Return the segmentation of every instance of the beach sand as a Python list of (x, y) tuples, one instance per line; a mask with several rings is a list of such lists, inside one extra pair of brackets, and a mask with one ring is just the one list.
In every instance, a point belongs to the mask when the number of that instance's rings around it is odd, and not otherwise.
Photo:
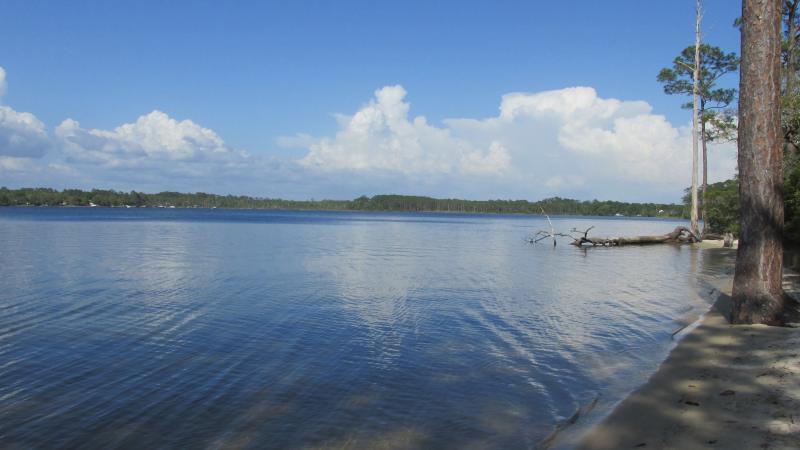
[[(645, 385), (627, 398), (603, 421), (587, 433), (578, 445), (579, 449), (623, 449), (634, 448), (657, 449), (800, 449), (800, 329), (762, 326), (731, 326), (726, 318), (730, 307), (730, 282), (725, 292), (695, 328), (689, 330), (658, 370)], [(787, 284), (796, 285), (797, 275), (787, 278)]]

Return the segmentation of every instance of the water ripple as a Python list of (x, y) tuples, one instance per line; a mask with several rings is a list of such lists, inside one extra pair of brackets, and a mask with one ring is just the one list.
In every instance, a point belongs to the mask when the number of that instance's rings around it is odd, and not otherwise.
[[(140, 211), (0, 208), (0, 367), (0, 446), (30, 448), (342, 448), (461, 448), (466, 446), (531, 449), (580, 406), (601, 393), (609, 405), (645, 379), (668, 351), (676, 317), (701, 311), (708, 303), (699, 293), (704, 281), (730, 269), (732, 255), (676, 247), (604, 249), (547, 248), (524, 245), (521, 237), (543, 226), (538, 217), (239, 211)], [(674, 222), (590, 219), (606, 234), (646, 234), (674, 228)], [(557, 228), (585, 227), (586, 218), (556, 218)]]

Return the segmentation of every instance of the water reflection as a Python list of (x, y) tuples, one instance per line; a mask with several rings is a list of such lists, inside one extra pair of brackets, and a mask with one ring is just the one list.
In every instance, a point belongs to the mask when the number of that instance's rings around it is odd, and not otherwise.
[[(341, 244), (341, 253), (310, 258), (306, 265), (311, 271), (322, 272), (339, 289), (342, 307), (356, 316), (371, 330), (370, 344), (384, 348), (398, 349), (404, 335), (420, 345), (417, 351), (426, 354), (426, 359), (435, 362), (431, 378), (445, 384), (453, 399), (460, 396), (464, 404), (453, 408), (471, 413), (470, 421), (499, 424), (490, 431), (495, 438), (507, 435), (518, 442), (534, 440), (540, 430), (524, 433), (525, 424), (547, 422), (566, 417), (602, 391), (608, 398), (607, 406), (638, 382), (643, 382), (659, 361), (652, 352), (664, 354), (669, 346), (668, 335), (674, 318), (707, 308), (707, 299), (697, 295), (696, 277), (698, 258), (706, 252), (686, 247), (670, 246), (580, 250), (565, 246), (533, 253), (509, 233), (510, 224), (501, 222), (463, 230), (429, 228), (424, 235), (409, 233), (407, 229), (365, 227), (353, 233), (343, 231), (335, 237)], [(509, 380), (515, 395), (528, 392), (523, 401), (502, 398), (503, 388), (487, 393), (484, 406), (477, 402), (475, 385), (498, 379)], [(641, 234), (658, 232), (652, 223), (637, 223)], [(401, 252), (396, 250), (385, 242), (403, 242)], [(428, 254), (433, 247), (447, 256)], [(365, 249), (383, 248), (378, 256)], [(386, 346), (387, 338), (397, 346)]]

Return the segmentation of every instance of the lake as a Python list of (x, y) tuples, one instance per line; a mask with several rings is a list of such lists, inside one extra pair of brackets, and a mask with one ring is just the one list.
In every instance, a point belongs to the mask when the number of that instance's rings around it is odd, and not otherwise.
[[(645, 382), (670, 350), (679, 320), (707, 310), (711, 296), (710, 281), (732, 274), (734, 252), (671, 245), (579, 249), (569, 245), (527, 244), (525, 238), (548, 226), (544, 218), (531, 216), (180, 209), (0, 208), (0, 446), (16, 448), (536, 448), (561, 423), (598, 397), (597, 407), (579, 423), (597, 421), (630, 391)], [(593, 236), (664, 234), (683, 222), (657, 219), (553, 217), (557, 231), (594, 226)]]

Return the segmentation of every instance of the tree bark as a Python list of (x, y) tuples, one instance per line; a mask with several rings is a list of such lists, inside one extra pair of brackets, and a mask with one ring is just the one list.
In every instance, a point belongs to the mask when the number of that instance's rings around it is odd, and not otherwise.
[(705, 101), (701, 99), (701, 106), (700, 110), (701, 118), (701, 131), (702, 153), (702, 178), (701, 197), (700, 202), (702, 206), (701, 217), (703, 221), (703, 227), (702, 234), (706, 234), (707, 224), (706, 222), (707, 218), (706, 196), (707, 186), (707, 175), (708, 171), (707, 156), (706, 127), (706, 123), (703, 117), (705, 113)]
[(746, 323), (779, 324), (785, 305), (782, 289), (782, 232), (783, 224), (781, 128), (780, 104), (781, 0), (743, 0), (741, 52), (742, 57), (740, 82), (738, 156), (740, 188), (741, 228), (733, 288), (732, 323)]
[(698, 155), (699, 101), (700, 59), (700, 46), (701, 2), (697, 0), (696, 5), (695, 54), (693, 77), (693, 115), (692, 138), (692, 166), (691, 189), (691, 199), (690, 228), (695, 235), (699, 234), (698, 217), (698, 194), (697, 175)]

